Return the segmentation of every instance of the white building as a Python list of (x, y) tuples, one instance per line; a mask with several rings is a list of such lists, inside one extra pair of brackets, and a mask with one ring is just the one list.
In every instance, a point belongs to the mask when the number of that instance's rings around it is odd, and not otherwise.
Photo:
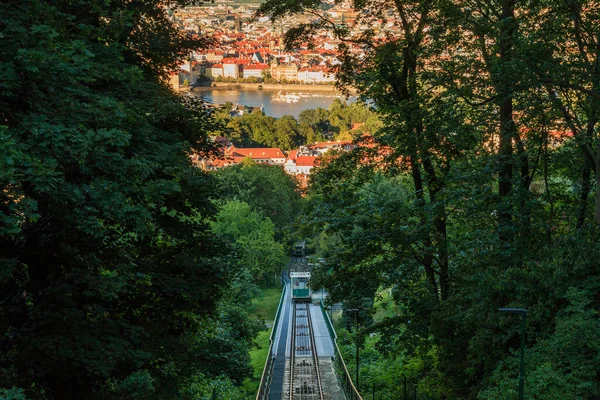
[(215, 77), (223, 76), (223, 65), (221, 64), (213, 64), (211, 68), (207, 68), (207, 74), (211, 76), (217, 78)]
[(310, 68), (301, 68), (298, 72), (298, 81), (308, 83), (314, 83), (335, 82), (335, 73), (331, 72), (329, 69), (325, 68), (312, 67)]
[(252, 65), (247, 65), (243, 67), (243, 77), (245, 78), (250, 77), (254, 77), (261, 78), (264, 70), (268, 71), (270, 67), (266, 64), (250, 64)]
[(263, 163), (273, 165), (284, 165), (286, 158), (285, 152), (278, 148), (236, 148), (232, 146), (225, 150), (225, 156), (235, 161), (235, 163), (240, 162), (245, 158), (249, 158), (258, 163)]
[(289, 158), (285, 161), (284, 168), (285, 172), (291, 175), (310, 175), (311, 171), (314, 167), (316, 156), (298, 156), (295, 158)]
[(225, 62), (223, 65), (223, 77), (227, 78), (228, 77), (235, 78), (233, 79), (238, 79), (239, 77), (239, 66), (237, 63), (231, 62)]

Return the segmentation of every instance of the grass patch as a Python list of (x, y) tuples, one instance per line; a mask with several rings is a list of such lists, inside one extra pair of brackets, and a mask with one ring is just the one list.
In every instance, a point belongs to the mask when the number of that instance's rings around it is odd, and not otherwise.
[(256, 298), (252, 300), (252, 303), (248, 310), (250, 317), (264, 318), (266, 322), (273, 322), (281, 296), (282, 287), (273, 287), (271, 288), (261, 288), (260, 293)]
[(250, 351), (251, 363), (254, 373), (254, 378), (260, 379), (264, 368), (264, 365), (268, 355), (270, 332), (270, 328), (269, 330), (260, 332), (257, 337), (255, 341), (258, 344), (259, 348), (254, 348)]
[[(264, 319), (267, 324), (271, 326), (275, 318), (282, 291), (282, 287), (272, 287), (270, 288), (260, 288), (260, 294), (253, 300), (251, 305), (248, 310), (250, 316)], [(268, 354), (270, 342), (269, 341), (272, 328), (268, 328), (257, 335), (255, 342), (258, 346), (254, 348), (250, 351), (251, 363), (253, 370), (253, 376), (255, 380), (260, 380)]]
[(373, 316), (374, 321), (378, 322), (388, 317), (393, 317), (397, 314), (396, 305), (392, 297), (389, 289), (383, 289), (379, 291), (374, 303), (375, 313)]

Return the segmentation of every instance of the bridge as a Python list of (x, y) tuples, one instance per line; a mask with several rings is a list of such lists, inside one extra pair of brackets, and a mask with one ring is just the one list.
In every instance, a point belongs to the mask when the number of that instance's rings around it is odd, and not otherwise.
[[(322, 296), (316, 295), (308, 302), (292, 302), (290, 282), (288, 275), (284, 273), (282, 294), (270, 337), (270, 345), (256, 400), (363, 400), (352, 380), (336, 342), (337, 337), (330, 318), (325, 307)], [(308, 266), (305, 257), (293, 257), (288, 269), (305, 270)]]

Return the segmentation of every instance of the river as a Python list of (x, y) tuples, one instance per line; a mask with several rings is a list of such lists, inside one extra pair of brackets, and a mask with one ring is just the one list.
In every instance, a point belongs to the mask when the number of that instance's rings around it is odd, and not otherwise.
[(194, 90), (194, 94), (201, 97), (210, 102), (216, 104), (222, 104), (229, 102), (243, 106), (259, 107), (263, 106), (265, 115), (277, 118), (287, 115), (297, 118), (302, 111), (308, 109), (315, 109), (319, 107), (328, 108), (335, 98), (338, 98), (349, 103), (356, 101), (356, 96), (352, 96), (348, 98), (339, 93), (311, 91), (289, 90), (280, 90), (232, 89), (220, 88), (218, 89), (206, 89)]

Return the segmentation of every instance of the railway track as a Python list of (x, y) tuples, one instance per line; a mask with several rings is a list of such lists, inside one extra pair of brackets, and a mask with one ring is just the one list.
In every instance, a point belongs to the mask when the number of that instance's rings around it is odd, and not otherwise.
[(290, 360), (290, 381), (289, 400), (324, 400), (314, 335), (310, 313), (309, 303), (295, 303), (293, 307), (291, 355)]

